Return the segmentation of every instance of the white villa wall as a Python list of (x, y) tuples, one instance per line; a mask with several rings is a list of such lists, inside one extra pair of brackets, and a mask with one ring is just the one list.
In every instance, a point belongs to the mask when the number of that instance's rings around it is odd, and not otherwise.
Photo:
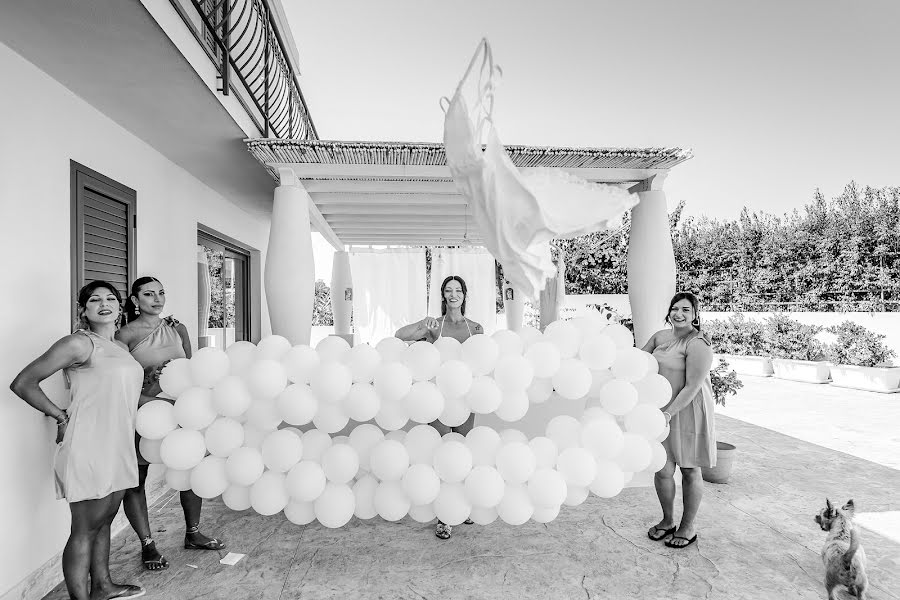
[[(193, 332), (197, 331), (196, 239), (198, 222), (261, 251), (263, 261), (268, 239), (269, 220), (245, 212), (198, 181), (1, 43), (0, 68), (6, 85), (0, 99), (3, 133), (0, 137), (0, 254), (3, 262), (4, 292), (0, 297), (0, 384), (0, 529), (3, 533), (3, 558), (0, 562), (0, 596), (22, 597), (22, 581), (61, 551), (68, 534), (69, 512), (66, 503), (55, 498), (50, 465), (54, 430), (50, 421), (9, 392), (7, 386), (22, 367), (71, 330), (70, 249), (70, 158), (137, 191), (137, 275), (152, 274), (162, 279), (169, 293), (168, 309)], [(46, 382), (44, 388), (55, 402), (67, 397), (59, 374)], [(261, 307), (262, 336), (271, 333), (264, 298)], [(260, 282), (261, 272), (253, 275)]]

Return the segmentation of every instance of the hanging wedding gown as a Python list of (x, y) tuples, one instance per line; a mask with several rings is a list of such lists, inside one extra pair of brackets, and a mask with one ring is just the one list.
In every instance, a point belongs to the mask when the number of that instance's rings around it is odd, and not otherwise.
[[(637, 197), (616, 186), (592, 183), (558, 169), (532, 169), (526, 176), (519, 172), (506, 153), (492, 121), (495, 84), (502, 72), (494, 65), (490, 46), (485, 38), (480, 44), (452, 99), (446, 102), (445, 111), (444, 140), (447, 164), (459, 191), (467, 200), (486, 247), (501, 264), (509, 281), (527, 297), (534, 299), (556, 270), (550, 256), (550, 241), (556, 238), (569, 238), (606, 229), (612, 224), (618, 224), (623, 214), (638, 202)], [(471, 113), (463, 96), (463, 87), (480, 55), (482, 59), (477, 88), (477, 100)], [(486, 148), (482, 151), (481, 140), (487, 128)]]

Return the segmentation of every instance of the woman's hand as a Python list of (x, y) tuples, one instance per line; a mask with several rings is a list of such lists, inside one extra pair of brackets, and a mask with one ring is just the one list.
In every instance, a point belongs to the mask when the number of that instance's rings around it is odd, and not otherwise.
[(57, 444), (61, 443), (64, 438), (68, 423), (68, 419), (64, 420), (66, 421), (58, 422), (57, 425), (56, 442)]
[(435, 318), (431, 317), (427, 317), (422, 321), (426, 329), (433, 330), (437, 329), (439, 326), (439, 321)]

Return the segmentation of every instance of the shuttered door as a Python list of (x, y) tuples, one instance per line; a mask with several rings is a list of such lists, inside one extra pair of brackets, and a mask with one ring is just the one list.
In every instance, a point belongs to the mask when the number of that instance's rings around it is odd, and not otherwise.
[(125, 300), (129, 284), (134, 277), (135, 209), (136, 194), (133, 190), (73, 162), (74, 246), (74, 262), (73, 285), (75, 293), (84, 284), (93, 280), (104, 280), (115, 286)]

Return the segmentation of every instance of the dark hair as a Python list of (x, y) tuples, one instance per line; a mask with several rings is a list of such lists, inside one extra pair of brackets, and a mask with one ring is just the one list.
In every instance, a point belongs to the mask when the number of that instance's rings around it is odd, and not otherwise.
[(699, 302), (696, 296), (690, 292), (679, 292), (674, 295), (670, 301), (668, 310), (664, 319), (664, 323), (671, 324), (669, 314), (673, 306), (678, 302), (682, 300), (688, 300), (690, 303), (695, 313), (695, 320), (690, 323), (699, 331), (701, 329), (699, 311)]
[(468, 296), (466, 283), (459, 275), (451, 275), (446, 277), (441, 285), (440, 291), (441, 297), (441, 314), (446, 315), (447, 308), (446, 304), (446, 300), (444, 296), (444, 291), (447, 285), (451, 281), (459, 281), (464, 297), (461, 307), (461, 313), (465, 316), (466, 304)]
[(146, 276), (136, 279), (132, 284), (129, 296), (125, 303), (123, 315), (123, 323), (129, 323), (135, 320), (139, 315), (136, 304), (132, 299), (132, 297), (136, 297), (140, 291), (141, 287), (152, 282), (161, 283), (159, 280), (151, 276)]
[(75, 329), (83, 328), (87, 325), (83, 320), (83, 311), (88, 301), (97, 289), (104, 288), (108, 289), (115, 297), (121, 308), (122, 302), (120, 293), (111, 283), (101, 280), (94, 280), (84, 285), (78, 292), (76, 300), (77, 304), (78, 322)]

